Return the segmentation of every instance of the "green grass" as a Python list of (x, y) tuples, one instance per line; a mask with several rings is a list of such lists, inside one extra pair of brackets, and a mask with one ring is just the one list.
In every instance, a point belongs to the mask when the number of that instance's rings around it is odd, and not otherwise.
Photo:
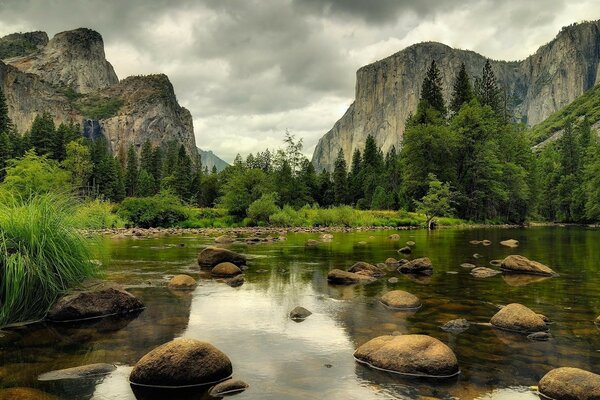
[(97, 199), (95, 200), (88, 200), (76, 206), (73, 214), (74, 224), (77, 228), (84, 229), (96, 229), (119, 228), (125, 226), (125, 221), (114, 212), (116, 205)]
[(46, 194), (33, 197), (26, 200), (5, 195), (0, 200), (0, 326), (10, 323), (42, 318), (60, 293), (78, 285), (84, 278), (96, 275), (96, 268), (91, 261), (89, 242), (76, 231), (73, 206), (67, 198), (56, 195)]
[(533, 144), (537, 144), (542, 142), (550, 137), (556, 132), (563, 129), (564, 125), (567, 120), (575, 120), (586, 115), (592, 124), (600, 120), (600, 85), (597, 85), (586, 92), (570, 104), (549, 116), (548, 118), (531, 128), (529, 132), (529, 136)]

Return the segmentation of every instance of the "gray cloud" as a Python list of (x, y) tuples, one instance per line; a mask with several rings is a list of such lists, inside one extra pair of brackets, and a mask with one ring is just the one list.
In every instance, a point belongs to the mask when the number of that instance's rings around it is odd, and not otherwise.
[(548, 0), (541, 6), (538, 0), (418, 0), (205, 0), (201, 1), (143, 0), (0, 0), (0, 35), (18, 31), (44, 30), (51, 34), (83, 26), (98, 30), (104, 37), (107, 56), (121, 78), (129, 75), (162, 72), (168, 74), (174, 85), (179, 101), (191, 111), (194, 117), (197, 142), (200, 147), (211, 149), (229, 161), (237, 154), (280, 146), (286, 127), (304, 138), (306, 154), (310, 154), (317, 141), (342, 115), (353, 98), (355, 70), (361, 66), (392, 54), (415, 42), (433, 40), (456, 47), (472, 49), (495, 59), (522, 59), (555, 36), (561, 26), (580, 20), (600, 17), (594, 0), (571, 2), (564, 0)]

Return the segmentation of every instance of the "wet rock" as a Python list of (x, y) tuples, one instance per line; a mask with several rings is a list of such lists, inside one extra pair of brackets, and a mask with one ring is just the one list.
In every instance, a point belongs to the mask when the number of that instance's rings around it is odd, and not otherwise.
[(357, 245), (362, 246), (366, 246), (368, 243), (365, 241), (359, 241), (357, 244)]
[(232, 237), (224, 235), (223, 235), (215, 238), (215, 243), (220, 244), (229, 244), (234, 242), (234, 240)]
[(463, 268), (468, 269), (472, 269), (476, 268), (476, 265), (469, 263), (464, 263), (460, 265)]
[(454, 333), (460, 333), (465, 331), (470, 328), (470, 323), (465, 319), (456, 319), (446, 322), (443, 326), (442, 324), (441, 329), (447, 332)]
[(414, 376), (423, 376), (435, 378), (446, 378), (459, 374), (458, 359), (449, 347), (437, 339), (426, 335), (401, 335), (399, 336), (380, 336), (369, 341), (358, 348), (354, 354), (356, 360), (372, 367), (396, 373)]
[(130, 381), (134, 384), (138, 384), (154, 386), (166, 386), (171, 387), (178, 386), (212, 384), (219, 382), (231, 376), (232, 372), (232, 364), (228, 357), (218, 349), (209, 343), (192, 339), (176, 339), (154, 349), (140, 359), (134, 367), (130, 375)]
[(241, 274), (238, 275), (232, 278), (226, 280), (225, 283), (231, 287), (237, 287), (241, 286), (245, 283), (245, 279), (243, 275)]
[(469, 243), (474, 245), (478, 245), (482, 242), (478, 240), (472, 240), (470, 241), (469, 242)]
[(334, 269), (329, 272), (327, 278), (330, 283), (335, 284), (346, 285), (358, 283), (363, 282), (373, 281), (374, 278), (364, 275), (356, 273), (345, 271), (338, 269)]
[(550, 268), (538, 262), (529, 260), (525, 257), (518, 255), (511, 255), (502, 260), (501, 268), (504, 272), (515, 273), (549, 276), (556, 276), (557, 274)]
[(333, 235), (328, 233), (325, 233), (320, 235), (320, 239), (324, 241), (329, 241), (333, 239), (334, 237)]
[(600, 326), (600, 316), (598, 316), (595, 320), (595, 324), (599, 326)]
[(485, 246), (489, 246), (493, 243), (489, 240), (484, 240), (480, 243), (483, 244)]
[(406, 246), (401, 248), (398, 250), (398, 253), (404, 254), (408, 254), (412, 253), (412, 249), (410, 247)]
[(198, 262), (201, 267), (213, 267), (220, 263), (227, 262), (234, 264), (238, 266), (245, 265), (247, 261), (246, 256), (239, 254), (227, 249), (218, 248), (214, 247), (207, 247), (200, 252), (198, 256)]
[(482, 255), (478, 253), (475, 253), (471, 256), (475, 259), (478, 259), (483, 257)]
[(318, 241), (313, 239), (310, 239), (306, 241), (305, 245), (308, 247), (313, 247), (318, 246), (319, 242)]
[(497, 275), (501, 273), (501, 271), (495, 270), (485, 267), (477, 267), (473, 269), (470, 271), (471, 275), (477, 278), (488, 278)]
[(523, 286), (528, 285), (534, 283), (541, 282), (552, 278), (548, 276), (536, 275), (521, 274), (505, 273), (502, 277), (507, 284), (511, 286)]
[(371, 264), (362, 261), (356, 263), (349, 268), (348, 272), (358, 273), (361, 272), (369, 276), (375, 277), (379, 277), (385, 275), (385, 271), (384, 271), (377, 267)]
[(249, 385), (244, 382), (240, 380), (231, 380), (231, 379), (220, 383), (216, 385), (209, 391), (209, 395), (213, 397), (222, 397), (228, 395), (239, 393), (244, 391)]
[(116, 370), (116, 366), (112, 364), (100, 363), (95, 364), (91, 364), (83, 366), (70, 368), (48, 372), (40, 375), (37, 380), (44, 381), (51, 381), (71, 379), (76, 379), (89, 378), (103, 376), (110, 374), (112, 371)]
[(504, 240), (500, 242), (501, 245), (509, 247), (514, 248), (519, 246), (519, 241), (512, 239), (507, 239), (509, 240)]
[(290, 318), (295, 321), (302, 321), (312, 314), (312, 312), (303, 307), (299, 306), (296, 306), (289, 314)]
[(542, 314), (536, 314), (547, 324), (551, 324), (553, 322), (548, 317)]
[(234, 264), (230, 262), (222, 262), (215, 266), (211, 271), (211, 275), (218, 277), (230, 277), (241, 274), (242, 270)]
[(416, 245), (417, 244), (413, 241), (408, 241), (407, 240), (406, 245), (412, 247)]
[(396, 241), (400, 240), (400, 235), (398, 234), (391, 234), (393, 235), (389, 235), (388, 238), (390, 240)]
[(190, 276), (185, 274), (175, 275), (169, 282), (167, 286), (171, 289), (180, 290), (193, 290), (196, 285), (196, 280)]
[(399, 271), (403, 273), (409, 273), (424, 274), (429, 275), (433, 272), (433, 267), (430, 259), (426, 257), (418, 258), (407, 262), (399, 267)]
[(513, 303), (504, 307), (489, 320), (493, 326), (505, 330), (525, 333), (544, 332), (549, 330), (546, 324), (540, 316), (526, 306), (517, 303)]
[(54, 396), (36, 389), (21, 387), (12, 387), (14, 388), (0, 389), (0, 400), (58, 400), (58, 398)]
[(496, 267), (500, 267), (502, 263), (502, 260), (500, 260), (494, 259), (489, 262), (489, 264)]
[(548, 341), (552, 336), (550, 333), (546, 332), (536, 332), (529, 334), (526, 339), (537, 341)]
[(420, 299), (416, 296), (410, 293), (400, 290), (395, 290), (386, 293), (381, 297), (380, 301), (385, 305), (391, 308), (398, 309), (415, 309), (421, 307), (421, 303)]
[(110, 315), (129, 313), (144, 308), (144, 304), (134, 296), (126, 291), (117, 287), (105, 286), (98, 289), (86, 291), (81, 291), (66, 295), (60, 298), (52, 307), (48, 313), (47, 319), (53, 321), (69, 321), (102, 317)]
[(570, 400), (595, 400), (600, 399), (600, 375), (584, 370), (577, 368), (564, 367), (554, 369), (547, 373), (539, 382), (538, 389), (541, 394), (551, 399)]
[(394, 284), (399, 282), (399, 279), (396, 277), (392, 277), (388, 279), (388, 282)]
[(393, 258), (390, 257), (385, 260), (385, 264), (387, 265), (394, 266), (398, 265), (399, 263), (397, 259)]

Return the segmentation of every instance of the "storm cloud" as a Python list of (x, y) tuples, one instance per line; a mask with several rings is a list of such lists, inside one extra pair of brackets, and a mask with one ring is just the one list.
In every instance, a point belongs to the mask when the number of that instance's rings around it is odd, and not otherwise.
[(310, 156), (317, 141), (343, 114), (354, 98), (355, 72), (359, 67), (390, 55), (414, 43), (431, 40), (442, 42), (454, 47), (473, 50), (495, 59), (515, 60), (522, 59), (553, 38), (562, 26), (586, 19), (600, 19), (596, 1), (530, 0), (418, 0), (214, 0), (192, 1), (142, 0), (78, 0), (0, 0), (0, 35), (43, 29), (51, 36), (61, 31), (82, 27), (93, 28), (103, 35), (107, 56), (120, 78), (133, 75), (163, 72), (172, 80), (180, 103), (193, 113), (197, 146), (214, 151), (229, 162), (237, 155), (280, 146), (286, 128), (304, 140), (306, 154)]

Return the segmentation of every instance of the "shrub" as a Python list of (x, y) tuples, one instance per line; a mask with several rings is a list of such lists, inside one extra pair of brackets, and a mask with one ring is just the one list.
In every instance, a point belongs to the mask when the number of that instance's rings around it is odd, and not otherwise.
[(166, 192), (150, 197), (127, 198), (122, 202), (116, 213), (122, 218), (135, 226), (143, 228), (158, 227), (170, 227), (186, 219), (187, 215), (178, 197)]
[(302, 217), (302, 211), (297, 211), (289, 205), (285, 205), (282, 209), (273, 214), (269, 218), (269, 220), (272, 225), (282, 227), (293, 227), (302, 226), (307, 224), (307, 219)]
[(0, 326), (12, 322), (41, 318), (57, 298), (58, 294), (80, 283), (84, 278), (95, 275), (96, 269), (91, 260), (91, 255), (88, 243), (74, 228), (73, 207), (66, 198), (56, 195), (46, 194), (31, 197), (25, 200), (16, 197), (4, 196), (0, 205)]
[(76, 207), (74, 215), (75, 226), (79, 228), (92, 229), (98, 229), (115, 228), (124, 226), (124, 221), (117, 215), (113, 212), (114, 204), (97, 199), (96, 200), (84, 202)]
[(247, 214), (251, 221), (255, 223), (268, 223), (270, 216), (276, 213), (281, 209), (276, 205), (277, 197), (277, 193), (267, 193), (269, 194), (264, 194), (257, 200), (251, 203), (247, 210)]

